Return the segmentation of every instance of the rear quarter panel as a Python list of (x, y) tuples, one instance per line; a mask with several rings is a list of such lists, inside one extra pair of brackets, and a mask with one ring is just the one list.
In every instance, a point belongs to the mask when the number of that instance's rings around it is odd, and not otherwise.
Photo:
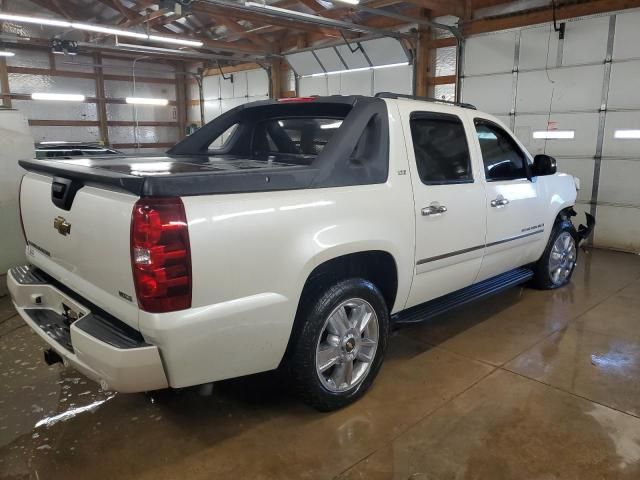
[(311, 271), (323, 262), (342, 255), (369, 250), (382, 250), (392, 254), (397, 264), (399, 285), (395, 309), (403, 309), (413, 275), (414, 239), (413, 197), (408, 175), (403, 139), (397, 137), (393, 115), (391, 107), (391, 157), (388, 181), (383, 184), (317, 189), (187, 197), (183, 198), (188, 219), (193, 271), (193, 301), (191, 310), (155, 316), (141, 311), (140, 326), (144, 334), (160, 345), (171, 385), (177, 387), (249, 374), (276, 368), (283, 357), (292, 328), (302, 289)]

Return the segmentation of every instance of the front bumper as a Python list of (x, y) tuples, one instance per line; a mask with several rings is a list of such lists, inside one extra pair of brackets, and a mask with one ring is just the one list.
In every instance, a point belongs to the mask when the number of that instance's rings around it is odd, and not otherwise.
[(139, 332), (95, 307), (33, 267), (16, 267), (9, 271), (7, 277), (8, 288), (16, 310), (28, 325), (54, 350), (61, 356), (65, 364), (73, 367), (88, 377), (98, 382), (104, 390), (113, 390), (123, 392), (139, 392), (167, 388), (168, 384), (158, 348), (147, 343)]

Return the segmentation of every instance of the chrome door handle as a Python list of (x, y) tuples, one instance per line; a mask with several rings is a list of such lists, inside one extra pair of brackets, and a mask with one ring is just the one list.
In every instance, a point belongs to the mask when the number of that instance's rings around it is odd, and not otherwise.
[(497, 198), (493, 200), (492, 199), (490, 203), (492, 207), (500, 207), (509, 204), (509, 200), (504, 198)]
[(439, 205), (431, 205), (422, 209), (421, 208), (421, 213), (423, 216), (427, 216), (441, 214), (447, 212), (447, 207)]

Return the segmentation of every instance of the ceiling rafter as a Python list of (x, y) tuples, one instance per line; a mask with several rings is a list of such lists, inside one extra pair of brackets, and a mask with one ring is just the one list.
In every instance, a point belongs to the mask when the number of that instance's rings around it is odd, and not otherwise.
[(238, 22), (237, 24), (237, 19), (235, 19), (223, 16), (216, 17), (218, 22), (232, 32), (241, 36), (247, 39), (252, 43), (257, 46), (263, 46), (266, 40), (259, 35), (255, 33), (247, 32)]

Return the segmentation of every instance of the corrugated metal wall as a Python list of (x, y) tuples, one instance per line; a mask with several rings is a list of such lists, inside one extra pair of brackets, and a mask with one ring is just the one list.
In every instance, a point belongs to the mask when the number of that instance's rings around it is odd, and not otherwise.
[[(12, 99), (12, 106), (22, 112), (30, 121), (32, 133), (36, 141), (79, 141), (98, 142), (102, 140), (98, 110), (99, 98), (98, 85), (99, 77), (104, 77), (104, 99), (106, 106), (109, 143), (125, 150), (137, 150), (138, 144), (148, 152), (163, 150), (177, 141), (180, 133), (177, 121), (176, 88), (176, 74), (173, 66), (159, 62), (137, 61), (126, 59), (82, 55), (72, 56), (51, 55), (48, 51), (27, 49), (14, 49), (16, 56), (7, 58), (9, 88)], [(88, 101), (80, 103), (30, 100), (30, 95), (35, 92), (50, 93), (74, 93), (86, 95)], [(130, 96), (164, 98), (170, 100), (170, 106), (129, 105), (123, 100)]]
[[(561, 40), (551, 24), (481, 35), (466, 40), (462, 98), (499, 117), (510, 127), (533, 154), (546, 153), (557, 157), (560, 170), (581, 177), (582, 187), (578, 199), (578, 210), (595, 212), (598, 222), (593, 242), (598, 246), (640, 252), (640, 139), (620, 139), (615, 136), (616, 130), (640, 130), (640, 94), (637, 86), (640, 75), (640, 12), (627, 12), (618, 14), (576, 19), (567, 22), (565, 38)], [(533, 139), (533, 131), (573, 130), (574, 139)]]

